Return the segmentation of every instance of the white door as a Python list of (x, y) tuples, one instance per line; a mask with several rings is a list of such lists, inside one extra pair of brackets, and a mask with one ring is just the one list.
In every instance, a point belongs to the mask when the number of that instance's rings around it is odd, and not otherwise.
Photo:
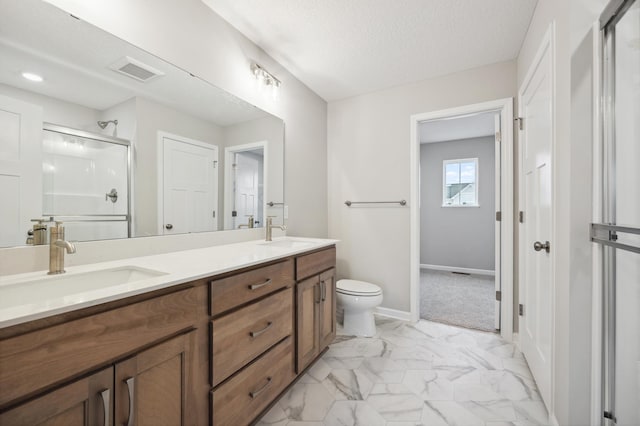
[(29, 220), (40, 218), (42, 214), (42, 201), (43, 197), (42, 188), (42, 111), (40, 107), (0, 95), (0, 224), (0, 247), (24, 245), (27, 237), (27, 231), (33, 225)]
[(218, 188), (217, 167), (218, 155), (216, 146), (209, 147), (202, 143), (197, 145), (165, 136), (163, 142), (163, 217), (162, 224), (164, 234), (186, 233), (217, 230), (217, 222), (216, 213), (218, 198)]
[(257, 157), (253, 156), (249, 153), (242, 152), (235, 154), (234, 168), (235, 176), (235, 186), (234, 209), (236, 215), (234, 218), (234, 228), (236, 228), (241, 224), (247, 224), (249, 216), (253, 216), (258, 223), (253, 226), (259, 227), (261, 220), (258, 207), (259, 193), (259, 183), (260, 163)]
[[(502, 211), (501, 204), (501, 129), (501, 121), (500, 114), (496, 113), (494, 120), (495, 142), (495, 152), (494, 156), (495, 162), (495, 176), (494, 180), (495, 190), (495, 211), (498, 212)], [(494, 265), (495, 275), (495, 290), (497, 295), (501, 290), (501, 222), (496, 221), (494, 233), (495, 243)], [(495, 303), (494, 324), (496, 330), (500, 330), (501, 301), (497, 297)]]
[(524, 214), (524, 221), (520, 226), (520, 302), (523, 306), (523, 314), (520, 318), (520, 326), (521, 346), (545, 403), (550, 407), (552, 360), (553, 294), (552, 255), (554, 248), (552, 237), (552, 188), (553, 176), (552, 172), (553, 110), (553, 84), (552, 39), (550, 35), (545, 40), (520, 91), (520, 116), (523, 120), (523, 129), (520, 133), (521, 167), (520, 176), (521, 182), (520, 207)]

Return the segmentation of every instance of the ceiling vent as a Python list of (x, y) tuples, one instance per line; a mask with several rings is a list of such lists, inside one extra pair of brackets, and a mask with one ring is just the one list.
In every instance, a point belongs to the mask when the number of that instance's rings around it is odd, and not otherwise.
[(136, 80), (140, 82), (148, 82), (156, 78), (164, 75), (164, 73), (142, 62), (127, 56), (125, 56), (109, 66), (110, 69)]

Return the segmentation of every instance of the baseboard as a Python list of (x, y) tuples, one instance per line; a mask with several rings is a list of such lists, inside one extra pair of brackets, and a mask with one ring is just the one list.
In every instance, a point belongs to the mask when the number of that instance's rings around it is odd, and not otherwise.
[(455, 267), (451, 266), (435, 265), (425, 264), (420, 264), (420, 269), (426, 269), (444, 271), (464, 273), (472, 274), (483, 275), (495, 276), (495, 270), (488, 270), (468, 268)]
[(410, 312), (402, 311), (389, 308), (381, 307), (377, 307), (374, 312), (377, 315), (390, 318), (406, 321), (411, 321), (411, 316)]

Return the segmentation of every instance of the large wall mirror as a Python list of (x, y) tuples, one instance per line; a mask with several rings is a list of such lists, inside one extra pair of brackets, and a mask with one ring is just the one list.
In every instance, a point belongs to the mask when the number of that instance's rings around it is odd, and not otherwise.
[(0, 21), (0, 247), (46, 243), (46, 228), (52, 219), (65, 222), (67, 239), (81, 241), (234, 229), (264, 226), (267, 216), (274, 216), (274, 223), (284, 223), (284, 125), (283, 121), (174, 66), (48, 4), (37, 0), (1, 1)]

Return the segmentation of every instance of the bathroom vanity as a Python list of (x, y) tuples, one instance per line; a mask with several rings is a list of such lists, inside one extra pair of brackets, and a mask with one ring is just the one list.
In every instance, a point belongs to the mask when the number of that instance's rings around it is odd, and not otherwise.
[[(245, 425), (255, 421), (322, 352), (335, 336), (335, 240), (284, 238), (269, 243), (254, 241), (69, 268), (66, 277), (41, 278), (44, 272), (0, 277), (0, 299), (14, 297), (19, 288), (24, 288), (23, 305), (0, 306), (0, 425), (64, 424), (69, 425), (155, 425), (159, 424), (206, 425)], [(109, 280), (104, 277), (135, 270), (139, 271), (124, 283), (102, 287), (94, 283)], [(59, 285), (61, 294), (30, 299), (39, 285)], [(85, 278), (89, 290), (66, 290), (67, 283), (81, 282)]]

